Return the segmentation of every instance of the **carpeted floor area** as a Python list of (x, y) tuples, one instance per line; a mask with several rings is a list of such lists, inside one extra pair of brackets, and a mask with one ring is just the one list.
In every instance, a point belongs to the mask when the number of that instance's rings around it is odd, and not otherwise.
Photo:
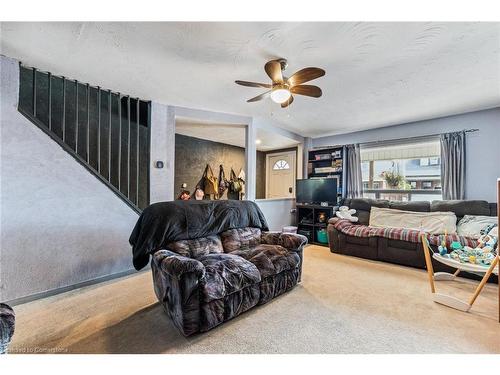
[[(497, 285), (487, 285), (469, 314), (463, 313), (432, 302), (426, 273), (421, 270), (333, 254), (326, 247), (308, 246), (305, 250), (304, 270), (302, 283), (291, 291), (262, 306), (255, 308), (207, 333), (185, 339), (174, 327), (154, 296), (150, 272), (144, 272), (14, 307), (17, 315), (16, 330), (10, 352), (71, 353), (351, 353), (500, 353), (500, 325), (498, 321)], [(459, 282), (440, 282), (438, 288), (456, 296), (468, 297), (478, 283), (460, 278)]]

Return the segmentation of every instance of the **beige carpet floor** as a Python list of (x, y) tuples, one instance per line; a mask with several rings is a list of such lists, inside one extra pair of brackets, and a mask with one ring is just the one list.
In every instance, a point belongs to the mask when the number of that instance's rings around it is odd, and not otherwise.
[[(14, 307), (17, 314), (16, 331), (11, 347), (11, 352), (110, 353), (500, 353), (500, 325), (498, 321), (497, 285), (488, 285), (478, 299), (470, 313), (463, 313), (432, 302), (426, 273), (421, 270), (333, 254), (326, 247), (310, 246), (305, 249), (304, 273), (302, 283), (291, 291), (262, 306), (255, 308), (207, 333), (185, 338), (176, 330), (154, 296), (150, 272), (144, 272)], [(478, 283), (460, 278), (458, 282), (440, 282), (438, 287), (452, 295), (468, 297)]]

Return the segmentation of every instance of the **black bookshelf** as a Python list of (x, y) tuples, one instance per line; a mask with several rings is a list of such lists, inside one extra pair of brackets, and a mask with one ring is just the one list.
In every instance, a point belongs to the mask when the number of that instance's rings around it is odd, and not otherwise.
[(308, 179), (333, 178), (337, 180), (337, 191), (338, 199), (344, 197), (345, 169), (346, 157), (347, 149), (343, 146), (339, 146), (335, 147), (331, 147), (311, 150), (308, 153)]
[(319, 241), (319, 237), (318, 230), (324, 230), (325, 232), (324, 237), (327, 238), (326, 232), (329, 218), (333, 217), (335, 213), (335, 206), (326, 206), (311, 204), (305, 204), (297, 203), (296, 208), (296, 220), (298, 228), (298, 233), (304, 235), (309, 239), (309, 243), (324, 246), (328, 246), (328, 242), (323, 242)]

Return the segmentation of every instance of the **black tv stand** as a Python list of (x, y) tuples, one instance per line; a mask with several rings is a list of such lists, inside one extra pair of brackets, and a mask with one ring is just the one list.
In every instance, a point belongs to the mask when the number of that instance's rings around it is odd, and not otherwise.
[(319, 204), (297, 203), (296, 206), (296, 221), (298, 229), (298, 233), (308, 237), (309, 243), (322, 246), (328, 246), (328, 242), (320, 242), (318, 236), (318, 230), (323, 230), (326, 232), (329, 218), (334, 217), (336, 209), (334, 205), (323, 206)]

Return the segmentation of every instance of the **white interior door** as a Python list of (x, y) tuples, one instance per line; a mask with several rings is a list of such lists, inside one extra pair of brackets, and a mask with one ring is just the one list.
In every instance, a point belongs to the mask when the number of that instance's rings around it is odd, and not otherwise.
[(296, 174), (295, 151), (288, 151), (290, 152), (285, 152), (273, 154), (268, 154), (266, 157), (266, 198), (288, 198), (295, 197), (295, 186)]

